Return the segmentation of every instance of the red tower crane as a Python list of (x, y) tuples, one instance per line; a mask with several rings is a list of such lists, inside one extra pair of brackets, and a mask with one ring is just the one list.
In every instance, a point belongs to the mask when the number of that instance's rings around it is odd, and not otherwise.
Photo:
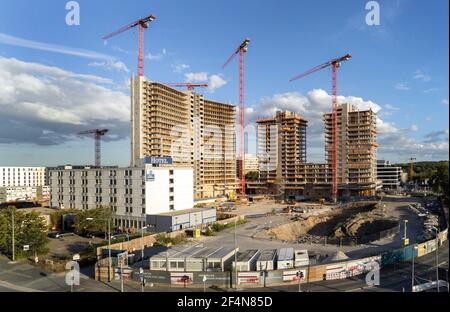
[(245, 111), (244, 102), (244, 55), (248, 50), (248, 46), (250, 43), (250, 39), (246, 38), (236, 50), (232, 54), (224, 64), (223, 67), (224, 68), (231, 62), (236, 55), (239, 55), (239, 93), (240, 107), (239, 111), (240, 115), (240, 160), (239, 164), (240, 174), (240, 193), (242, 197), (246, 197), (246, 184), (244, 168), (245, 168), (245, 143), (244, 132), (245, 118), (244, 109)]
[(146, 17), (125, 26), (103, 37), (102, 40), (106, 40), (119, 34), (135, 27), (138, 27), (139, 31), (139, 42), (138, 65), (138, 76), (144, 76), (144, 30), (148, 28), (150, 23), (156, 19), (155, 15), (150, 15)]
[(202, 84), (184, 83), (167, 83), (166, 85), (173, 87), (181, 88), (186, 86), (187, 90), (192, 91), (195, 89), (193, 88), (206, 88), (210, 85), (206, 84)]
[(353, 56), (351, 54), (347, 54), (342, 57), (331, 60), (325, 63), (315, 67), (304, 73), (294, 77), (290, 79), (291, 82), (297, 80), (320, 70), (326, 68), (330, 66), (332, 67), (332, 195), (333, 201), (337, 201), (338, 185), (337, 179), (338, 169), (338, 147), (337, 124), (337, 70), (341, 65), (342, 62), (347, 61)]
[(89, 130), (78, 133), (78, 135), (85, 135), (94, 134), (95, 136), (95, 166), (100, 168), (101, 164), (101, 137), (105, 135), (110, 130), (106, 129), (91, 129), (93, 130)]

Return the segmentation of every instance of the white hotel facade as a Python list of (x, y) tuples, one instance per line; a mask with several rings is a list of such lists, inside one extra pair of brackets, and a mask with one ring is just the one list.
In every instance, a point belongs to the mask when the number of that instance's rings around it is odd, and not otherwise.
[(103, 207), (111, 207), (113, 214), (113, 223), (114, 227), (139, 229), (146, 225), (146, 216), (180, 210), (190, 209), (194, 206), (193, 175), (193, 168), (167, 167), (154, 167), (150, 164), (138, 167), (119, 168), (115, 167), (107, 167), (95, 168), (80, 166), (66, 166), (49, 169), (49, 178), (51, 189), (51, 206), (66, 209), (80, 209), (85, 210)]

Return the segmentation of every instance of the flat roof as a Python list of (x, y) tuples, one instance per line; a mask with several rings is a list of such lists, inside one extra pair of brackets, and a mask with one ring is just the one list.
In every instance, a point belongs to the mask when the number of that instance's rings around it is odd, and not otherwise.
[(294, 260), (294, 248), (281, 248), (278, 252), (278, 261), (283, 261)]
[(262, 251), (258, 260), (259, 261), (271, 261), (275, 259), (277, 251), (276, 249), (272, 249), (270, 250), (264, 250)]
[(194, 208), (182, 210), (168, 212), (154, 215), (151, 216), (176, 216), (193, 213), (211, 210), (216, 209), (213, 207), (208, 207), (204, 208)]
[(295, 260), (303, 259), (305, 260), (309, 260), (308, 251), (306, 250), (295, 250)]
[(198, 259), (202, 259), (209, 256), (210, 255), (216, 252), (222, 248), (212, 248), (204, 247), (198, 252), (190, 256), (189, 258)]
[(209, 261), (209, 259), (221, 259), (235, 250), (235, 248), (230, 246), (225, 246), (227, 247), (222, 247), (220, 248), (215, 252), (211, 254), (207, 257)]
[(169, 261), (173, 259), (184, 259), (193, 255), (197, 253), (203, 249), (203, 246), (196, 245), (187, 248), (176, 253), (173, 256), (169, 257)]
[(255, 249), (250, 249), (252, 250), (247, 250), (243, 252), (240, 252), (238, 253), (237, 262), (247, 262), (251, 260), (259, 251), (260, 250)]

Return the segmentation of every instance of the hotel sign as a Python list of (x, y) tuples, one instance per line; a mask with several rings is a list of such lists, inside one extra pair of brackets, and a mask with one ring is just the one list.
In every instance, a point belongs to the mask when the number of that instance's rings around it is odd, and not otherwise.
[(144, 160), (145, 165), (146, 164), (155, 165), (172, 165), (173, 163), (172, 157), (160, 157), (150, 156), (146, 156)]

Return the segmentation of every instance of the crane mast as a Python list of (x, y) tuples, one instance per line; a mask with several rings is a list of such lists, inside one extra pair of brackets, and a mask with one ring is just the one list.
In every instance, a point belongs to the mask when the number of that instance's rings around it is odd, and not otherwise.
[(239, 58), (239, 100), (240, 104), (239, 108), (240, 120), (240, 160), (239, 164), (240, 174), (239, 181), (240, 179), (240, 193), (241, 197), (245, 198), (246, 194), (246, 190), (245, 165), (245, 138), (244, 133), (245, 119), (244, 88), (244, 58), (245, 54), (248, 50), (248, 46), (250, 43), (250, 39), (246, 38), (240, 45), (231, 55), (224, 64), (223, 67), (224, 69), (238, 54)]
[(332, 198), (335, 203), (337, 201), (338, 189), (338, 171), (339, 167), (338, 163), (339, 159), (338, 148), (338, 136), (337, 129), (338, 131), (337, 114), (338, 105), (337, 96), (337, 71), (340, 67), (342, 62), (347, 61), (353, 56), (351, 54), (347, 54), (343, 56), (331, 60), (315, 67), (306, 72), (296, 76), (290, 79), (291, 82), (307, 76), (320, 70), (332, 66), (332, 145), (331, 161), (332, 169)]

